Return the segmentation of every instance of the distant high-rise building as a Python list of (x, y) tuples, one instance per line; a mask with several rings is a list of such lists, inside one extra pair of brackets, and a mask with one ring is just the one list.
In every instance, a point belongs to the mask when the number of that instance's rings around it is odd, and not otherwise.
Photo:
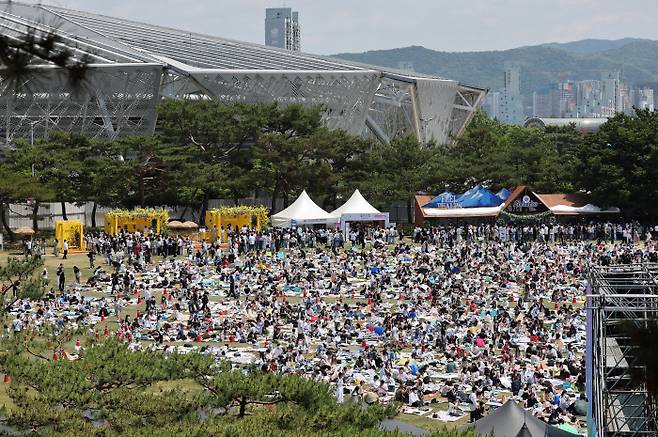
[(601, 117), (601, 81), (597, 80), (586, 80), (577, 82), (576, 87), (576, 103), (577, 115), (582, 118)]
[(265, 22), (265, 44), (269, 46), (296, 51), (301, 51), (299, 16), (298, 12), (293, 12), (291, 8), (267, 8)]
[(561, 94), (558, 89), (546, 89), (533, 92), (532, 101), (532, 113), (533, 117), (559, 118), (561, 115), (560, 110)]
[(623, 112), (624, 108), (624, 103), (622, 95), (622, 91), (620, 81), (620, 76), (619, 72), (613, 72), (611, 73), (603, 73), (601, 83), (601, 112), (604, 117), (610, 117), (619, 112)]
[(501, 92), (495, 91), (487, 94), (485, 98), (483, 103), (482, 108), (492, 119), (500, 120), (501, 118), (500, 104), (501, 100)]
[(501, 116), (499, 120), (505, 123), (512, 124), (521, 124), (524, 120), (522, 96), (520, 90), (520, 70), (518, 66), (505, 64), (504, 79), (504, 87), (501, 94), (500, 105)]
[(633, 96), (634, 94), (633, 104), (636, 108), (641, 109), (647, 109), (652, 112), (655, 110), (654, 91), (652, 88), (645, 87), (641, 89), (633, 90)]
[(569, 118), (577, 116), (577, 109), (576, 86), (575, 82), (569, 80), (559, 83), (559, 116)]
[(504, 88), (513, 94), (520, 94), (520, 71), (519, 67), (511, 64), (505, 64), (504, 79)]

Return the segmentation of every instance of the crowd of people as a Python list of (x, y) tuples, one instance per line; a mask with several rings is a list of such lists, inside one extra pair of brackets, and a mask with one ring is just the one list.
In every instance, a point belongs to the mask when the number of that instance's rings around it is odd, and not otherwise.
[(63, 266), (57, 291), (53, 288), (41, 302), (19, 301), (14, 308), (13, 332), (52, 325), (59, 329), (87, 326), (91, 335), (101, 336), (103, 328), (139, 349), (144, 347), (183, 352), (195, 348), (238, 366), (255, 365), (264, 371), (300, 374), (333, 384), (338, 402), (402, 402), (403, 411), (451, 422), (467, 416), (473, 421), (512, 398), (550, 424), (582, 424), (586, 402), (584, 357), (586, 326), (583, 304), (588, 263), (614, 264), (658, 259), (657, 245), (650, 239), (654, 228), (631, 224), (600, 223), (581, 225), (509, 225), (501, 224), (417, 228), (406, 238), (396, 229), (359, 228), (346, 236), (328, 229), (270, 229), (258, 232), (246, 228), (214, 233), (215, 241), (196, 242), (189, 237), (155, 235), (150, 232), (109, 236), (101, 233), (86, 235), (90, 276), (83, 284), (77, 270), (74, 283), (66, 282)]

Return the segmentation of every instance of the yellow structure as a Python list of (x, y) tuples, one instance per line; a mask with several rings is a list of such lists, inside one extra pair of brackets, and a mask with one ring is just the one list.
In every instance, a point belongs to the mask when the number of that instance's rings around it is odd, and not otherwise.
[(122, 231), (127, 233), (142, 232), (150, 230), (157, 234), (161, 233), (162, 226), (168, 222), (168, 212), (164, 210), (146, 209), (137, 209), (132, 211), (122, 210), (112, 211), (106, 214), (104, 230), (108, 235), (116, 235)]
[(222, 238), (222, 242), (226, 240), (227, 234), (229, 229), (239, 229), (245, 226), (251, 229), (262, 230), (268, 225), (268, 209), (262, 206), (255, 207), (249, 206), (239, 206), (237, 207), (223, 207), (206, 211), (205, 220), (206, 232), (203, 237), (207, 240), (212, 240), (213, 228), (217, 228), (217, 236)]
[(69, 248), (69, 252), (84, 251), (85, 249), (84, 234), (84, 224), (77, 220), (61, 220), (55, 222), (55, 236), (58, 241), (59, 250), (63, 250), (63, 244), (65, 239), (67, 241)]

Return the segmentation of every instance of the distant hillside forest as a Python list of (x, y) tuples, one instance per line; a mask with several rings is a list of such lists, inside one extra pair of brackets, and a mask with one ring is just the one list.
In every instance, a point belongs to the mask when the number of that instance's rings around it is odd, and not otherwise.
[(530, 46), (500, 51), (464, 52), (441, 52), (417, 46), (384, 50), (369, 51), (364, 53), (342, 53), (335, 56), (340, 58), (398, 69), (401, 65), (411, 63), (415, 72), (438, 75), (465, 83), (487, 87), (493, 90), (503, 87), (504, 62), (516, 63), (521, 68), (521, 90), (524, 94), (563, 79), (582, 80), (601, 78), (601, 73), (618, 71), (635, 86), (648, 86), (658, 89), (658, 41), (626, 38), (619, 40), (585, 40), (561, 44), (553, 43), (536, 46)]

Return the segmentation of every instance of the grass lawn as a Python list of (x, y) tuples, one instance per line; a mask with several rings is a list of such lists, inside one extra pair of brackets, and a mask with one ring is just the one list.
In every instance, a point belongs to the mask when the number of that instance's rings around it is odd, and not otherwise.
[(455, 422), (444, 422), (434, 419), (426, 417), (402, 413), (400, 413), (393, 419), (395, 419), (408, 424), (431, 432), (446, 429), (460, 428), (467, 424), (469, 419), (468, 415)]

